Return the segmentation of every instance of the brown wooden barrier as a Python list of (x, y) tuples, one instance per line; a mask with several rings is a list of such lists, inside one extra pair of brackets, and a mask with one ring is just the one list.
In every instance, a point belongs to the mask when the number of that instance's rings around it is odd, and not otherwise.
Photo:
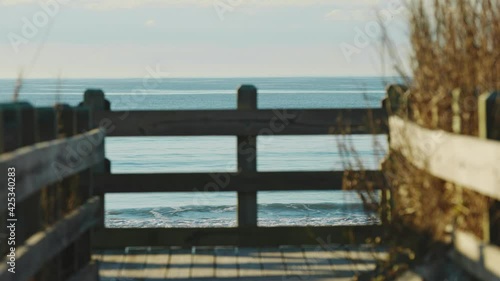
[[(479, 137), (468, 136), (437, 130), (426, 129), (408, 120), (408, 93), (406, 87), (399, 85), (393, 85), (388, 88), (388, 97), (383, 103), (392, 114), (389, 118), (390, 146), (391, 151), (397, 152), (415, 167), (428, 174), (490, 198), (492, 202), (489, 206), (484, 206), (484, 216), (489, 219), (483, 225), (484, 237), (478, 237), (465, 231), (456, 229), (453, 234), (453, 243), (455, 250), (452, 255), (454, 259), (473, 275), (482, 280), (500, 280), (500, 271), (498, 266), (500, 262), (500, 224), (499, 220), (500, 178), (500, 96), (498, 92), (485, 93), (479, 97), (478, 102)], [(454, 120), (454, 128), (460, 128), (459, 120)]]
[[(8, 185), (0, 191), (0, 200), (5, 208), (2, 212), (3, 220), (15, 225), (15, 231), (9, 232), (7, 237), (15, 237), (15, 245), (2, 242), (2, 254), (6, 255), (0, 265), (0, 280), (64, 280), (90, 266), (90, 231), (100, 219), (100, 210), (99, 198), (91, 198), (93, 185), (91, 167), (103, 161), (105, 130), (92, 129), (90, 109), (84, 107), (74, 108), (62, 105), (51, 108), (35, 108), (27, 103), (0, 104), (0, 137), (2, 141), (0, 147), (3, 153), (0, 157), (0, 180)], [(93, 280), (97, 280), (97, 271), (95, 273)], [(3, 202), (13, 203), (4, 206)], [(13, 252), (16, 256), (14, 265)]]
[[(319, 236), (332, 236), (332, 243), (363, 242), (365, 238), (380, 234), (380, 226), (275, 227), (257, 227), (257, 192), (271, 190), (338, 190), (343, 186), (344, 171), (320, 172), (258, 172), (256, 136), (264, 135), (387, 134), (387, 115), (384, 109), (291, 109), (261, 110), (257, 108), (257, 89), (249, 84), (238, 89), (238, 110), (111, 111), (111, 105), (101, 90), (87, 90), (80, 106), (57, 105), (53, 108), (35, 108), (27, 103), (13, 103), (0, 105), (0, 142), (0, 180), (7, 182), (7, 169), (15, 166), (18, 229), (17, 234), (16, 265), (20, 271), (12, 276), (5, 259), (0, 266), (0, 280), (27, 280), (34, 277), (40, 280), (88, 280), (97, 278), (96, 267), (90, 260), (92, 244), (94, 248), (115, 248), (137, 245), (157, 246), (178, 245), (267, 245), (316, 243)], [(223, 175), (230, 178), (229, 183), (216, 190), (202, 188), (213, 181), (214, 174), (199, 173), (185, 174), (110, 174), (110, 161), (104, 158), (104, 135), (111, 136), (237, 136), (238, 172)], [(175, 192), (234, 191), (238, 192), (238, 228), (184, 229), (104, 229), (104, 194), (120, 192)], [(365, 179), (375, 181), (383, 176), (380, 171), (362, 171)], [(7, 189), (1, 189), (0, 202), (6, 202), (12, 196)], [(8, 251), (2, 244), (2, 254)], [(2, 210), (2, 220), (7, 214)]]

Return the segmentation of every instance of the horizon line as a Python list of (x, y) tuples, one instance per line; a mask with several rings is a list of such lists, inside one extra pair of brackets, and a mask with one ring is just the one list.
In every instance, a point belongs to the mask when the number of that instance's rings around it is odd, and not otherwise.
[[(324, 75), (317, 76), (313, 76), (305, 75), (303, 76), (225, 76), (184, 76), (174, 77), (170, 76), (158, 77), (161, 79), (247, 79), (251, 78), (258, 79), (263, 79), (270, 78), (268, 79), (291, 78), (402, 78), (398, 75), (354, 75), (322, 76)], [(138, 79), (136, 80), (144, 79), (144, 77), (78, 77), (58, 78), (40, 77), (26, 78), (21, 77), (22, 81), (23, 80), (129, 80)], [(0, 77), (0, 80), (16, 80), (20, 78), (20, 77)]]

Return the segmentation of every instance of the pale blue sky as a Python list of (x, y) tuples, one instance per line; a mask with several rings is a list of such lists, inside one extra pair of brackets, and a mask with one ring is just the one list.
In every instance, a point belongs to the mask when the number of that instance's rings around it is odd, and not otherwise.
[[(22, 68), (27, 78), (50, 77), (82, 78), (89, 77), (142, 77), (147, 74), (146, 68), (159, 68), (173, 77), (286, 76), (353, 76), (392, 74), (387, 72), (383, 73), (379, 57), (380, 34), (375, 28), (375, 12), (381, 12), (401, 49), (402, 54), (406, 54), (404, 28), (405, 8), (395, 0), (181, 0), (0, 0), (0, 77), (7, 78), (16, 77)], [(366, 43), (359, 31), (367, 32), (374, 30)], [(51, 3), (51, 10), (43, 7), (46, 2)]]

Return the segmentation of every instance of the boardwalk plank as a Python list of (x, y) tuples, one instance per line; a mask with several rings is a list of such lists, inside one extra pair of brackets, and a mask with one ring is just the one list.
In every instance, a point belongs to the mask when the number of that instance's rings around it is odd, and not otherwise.
[(211, 278), (215, 277), (214, 256), (214, 249), (211, 247), (193, 247), (191, 274), (190, 276), (193, 278)]
[(102, 252), (94, 252), (94, 259), (98, 261), (101, 280), (107, 281), (116, 280), (201, 280), (205, 281), (214, 280), (246, 280), (250, 281), (267, 280), (351, 280), (357, 273), (374, 269), (376, 258), (386, 257), (386, 253), (369, 247), (357, 246), (353, 247), (325, 245), (324, 247), (318, 246), (287, 246), (264, 248), (207, 247), (179, 248), (141, 248), (129, 249), (128, 253), (118, 250), (106, 250)]
[(144, 274), (144, 269), (146, 261), (147, 253), (147, 248), (128, 248), (125, 252), (125, 256), (123, 260), (123, 264), (119, 275), (121, 279), (143, 278)]
[(168, 266), (167, 273), (167, 279), (176, 278), (189, 278), (192, 261), (191, 249), (187, 249), (177, 248), (174, 247), (170, 249), (170, 262)]
[(237, 248), (233, 247), (215, 247), (215, 277), (220, 278), (238, 278), (238, 263), (237, 265), (238, 259)]
[(262, 265), (262, 276), (284, 276), (286, 272), (285, 264), (283, 260), (281, 252), (278, 248), (262, 248), (260, 252), (260, 257)]
[(361, 272), (375, 269), (375, 265), (376, 261), (375, 256), (371, 248), (367, 247), (357, 246), (359, 247), (353, 247), (334, 245), (329, 245), (327, 249), (331, 255), (330, 261), (335, 272), (342, 272), (346, 274), (350, 274), (354, 275)]
[(295, 278), (298, 280), (307, 279), (311, 278), (310, 271), (303, 252), (301, 247), (295, 246), (284, 246), (280, 248), (282, 256), (283, 262), (284, 260), (286, 278), (284, 279), (291, 280)]
[(99, 274), (102, 281), (108, 281), (117, 280), (124, 260), (124, 254), (123, 250), (106, 250), (102, 252), (101, 260), (100, 258), (99, 263)]
[(310, 270), (316, 274), (314, 275), (333, 275), (333, 270), (332, 266), (330, 262), (331, 254), (319, 246), (303, 246), (302, 249), (303, 249), (305, 258)]
[(162, 279), (166, 278), (167, 274), (167, 268), (170, 261), (170, 253), (169, 249), (161, 248), (154, 248), (149, 250), (146, 259), (144, 271), (144, 276), (148, 278), (155, 279)]
[(238, 248), (238, 269), (239, 277), (249, 277), (262, 276), (262, 266), (260, 258), (260, 253), (259, 249), (255, 248)]

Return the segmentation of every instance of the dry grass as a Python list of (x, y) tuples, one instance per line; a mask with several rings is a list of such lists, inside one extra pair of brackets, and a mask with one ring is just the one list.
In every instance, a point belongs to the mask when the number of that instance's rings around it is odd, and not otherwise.
[[(424, 127), (473, 136), (478, 136), (478, 98), (482, 93), (500, 90), (500, 1), (495, 0), (408, 0), (409, 15), (408, 20), (412, 53), (410, 60), (412, 74), (404, 75), (403, 69), (395, 68), (404, 77), (413, 77), (409, 82), (409, 90), (405, 94), (406, 107), (396, 113)], [(443, 256), (444, 249), (435, 250), (435, 244), (441, 242), (450, 243), (450, 230), (457, 227), (464, 229), (481, 237), (486, 237), (484, 223), (488, 218), (487, 212), (491, 202), (484, 196), (431, 176), (413, 166), (401, 155), (393, 150), (382, 165), (386, 181), (391, 191), (394, 204), (391, 209), (390, 227), (393, 235), (385, 242), (391, 245), (391, 257), (388, 263), (383, 264), (376, 280), (391, 279), (411, 262), (435, 254)], [(385, 38), (385, 45), (390, 54), (397, 54), (393, 42)], [(393, 61), (398, 62), (403, 59), (393, 55)], [(357, 187), (366, 190), (370, 188)], [(384, 205), (378, 205), (380, 210)]]
[(434, 0), (430, 1), (420, 0), (410, 2), (410, 36), (412, 51), (412, 72), (413, 82), (411, 86), (411, 119), (421, 125), (432, 129), (437, 128), (449, 131), (454, 131), (452, 125), (453, 99), (452, 90), (460, 89), (460, 94), (457, 98), (461, 125), (457, 132), (469, 135), (477, 135), (477, 98), (479, 94), (500, 88), (500, 25), (500, 1), (494, 0)]
[[(419, 0), (410, 2), (409, 7), (410, 14), (409, 18), (412, 53), (411, 63), (413, 80), (411, 84), (408, 99), (408, 118), (421, 126), (433, 129), (439, 129), (467, 135), (478, 135), (477, 102), (480, 94), (500, 88), (500, 2), (496, 0)], [(438, 239), (445, 239), (448, 226), (459, 226), (482, 236), (482, 224), (484, 212), (488, 205), (487, 199), (477, 194), (464, 190), (460, 187), (431, 177), (408, 165), (402, 157), (392, 155), (392, 180), (398, 188), (394, 194), (399, 204), (396, 210), (398, 216), (411, 224), (431, 233)]]

